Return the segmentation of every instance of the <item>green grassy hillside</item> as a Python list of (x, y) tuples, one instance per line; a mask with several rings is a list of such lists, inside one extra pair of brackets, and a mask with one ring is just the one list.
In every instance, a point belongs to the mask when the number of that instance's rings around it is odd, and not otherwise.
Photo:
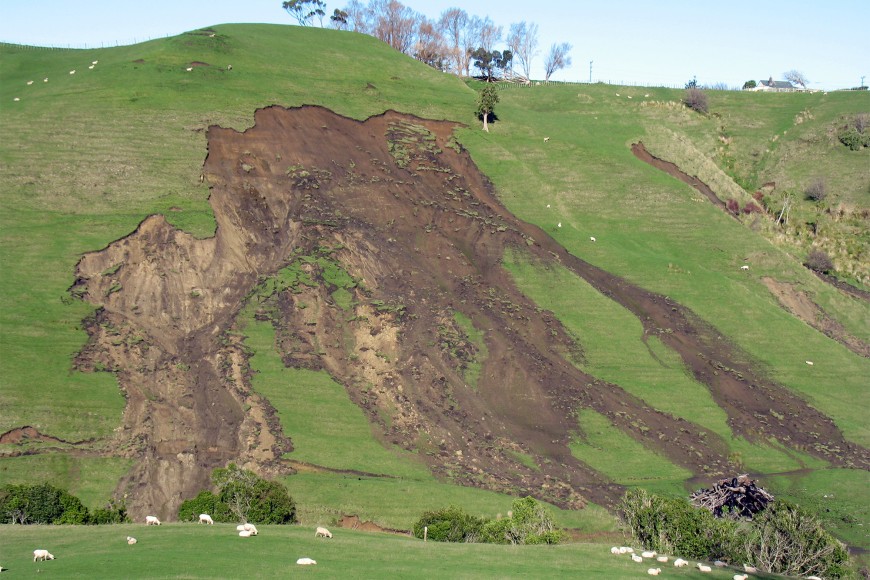
[[(112, 446), (125, 402), (111, 373), (78, 373), (74, 358), (87, 339), (81, 322), (93, 309), (68, 295), (78, 258), (132, 232), (143, 218), (156, 212), (197, 237), (209, 237), (216, 227), (200, 177), (207, 150), (204, 129), (213, 124), (244, 130), (258, 107), (318, 104), (359, 120), (392, 109), (423, 117), (466, 123), (455, 135), (495, 186), (499, 199), (519, 218), (542, 227), (569, 252), (594, 265), (687, 306), (773, 380), (792, 389), (833, 420), (851, 443), (870, 447), (865, 411), (870, 362), (782, 308), (764, 281), (769, 277), (806, 294), (824, 314), (857, 340), (870, 343), (869, 304), (825, 284), (800, 264), (813, 242), (829, 249), (852, 282), (867, 284), (855, 257), (866, 251), (868, 232), (859, 210), (868, 208), (870, 151), (848, 152), (828, 132), (845, 116), (870, 110), (867, 94), (791, 95), (711, 93), (709, 118), (690, 113), (678, 104), (682, 91), (590, 85), (556, 85), (503, 89), (491, 133), (482, 133), (474, 116), (475, 87), (397, 54), (373, 38), (345, 32), (273, 25), (225, 25), (141, 44), (100, 50), (56, 50), (0, 45), (0, 268), (0, 434), (27, 425), (54, 439), (0, 444), (0, 482), (23, 482), (35, 478), (70, 487), (93, 507), (108, 499), (135, 454)], [(644, 336), (637, 317), (564, 269), (543, 269), (518, 250), (502, 258), (519, 288), (541, 308), (551, 310), (580, 343), (585, 373), (617, 384), (659, 410), (695, 422), (725, 440), (733, 460), (777, 494), (832, 511), (822, 513), (848, 542), (870, 549), (870, 478), (866, 471), (838, 469), (783, 442), (749, 440), (735, 433), (725, 413), (658, 338)], [(271, 328), (249, 320), (245, 345), (252, 350), (253, 388), (270, 400), (295, 448), (286, 458), (315, 467), (285, 479), (305, 523), (324, 523), (349, 512), (390, 527), (407, 528), (423, 509), (456, 503), (490, 517), (511, 503), (506, 495), (457, 488), (433, 478), (413, 454), (389, 446), (339, 386), (325, 374), (286, 368), (272, 348)], [(678, 494), (708, 484), (635, 441), (595, 412), (580, 412), (572, 454), (616, 483)], [(523, 569), (525, 552), (482, 547), (442, 547), (430, 552), (400, 537), (377, 542), (351, 534), (346, 551), (310, 543), (292, 530), (279, 532), (315, 556), (315, 547), (340, 564), (337, 573), (368, 575), (385, 571), (371, 561), (394, 562), (396, 572), (409, 575), (408, 561), (432, 562), (477, 560), (477, 569), (455, 568), (459, 576), (502, 570), (507, 577)], [(641, 140), (655, 153), (707, 181), (722, 198), (739, 198), (742, 206), (765, 181), (777, 181), (777, 191), (799, 193), (807, 180), (824, 172), (831, 191), (826, 207), (799, 202), (788, 233), (760, 218), (732, 219), (688, 186), (635, 159), (629, 146)], [(64, 570), (72, 575), (115, 556), (82, 544), (70, 531), (37, 529), (22, 531), (1, 530), (4, 567), (8, 551), (27, 553), (38, 542), (66, 547), (82, 557)], [(596, 556), (601, 546), (556, 547), (545, 559), (553, 574), (580, 567), (613, 577), (636, 575), (638, 570)], [(592, 533), (613, 532), (615, 522), (599, 507), (556, 512), (558, 524)], [(813, 240), (798, 225), (843, 205), (849, 218), (830, 223), (825, 241)], [(204, 541), (182, 526), (163, 537), (148, 529), (155, 542)], [(101, 546), (128, 531), (89, 531)], [(316, 407), (316, 413), (303, 412), (299, 397)], [(167, 566), (184, 556), (170, 549)], [(292, 393), (281, 388), (290, 382), (301, 387)], [(50, 573), (62, 560), (39, 567)], [(321, 419), (341, 416), (340, 426)]]

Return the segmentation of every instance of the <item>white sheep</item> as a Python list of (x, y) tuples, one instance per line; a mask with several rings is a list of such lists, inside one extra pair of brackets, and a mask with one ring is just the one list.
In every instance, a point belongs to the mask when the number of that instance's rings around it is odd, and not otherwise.
[(12, 100), (15, 102), (19, 102), (20, 100), (20, 98), (18, 97), (16, 97)]
[(316, 561), (310, 558), (304, 557), (296, 560), (297, 565), (316, 565), (317, 563)]
[(685, 567), (688, 565), (688, 561), (685, 560), (681, 558), (677, 558), (674, 562), (674, 566), (677, 567)]
[(594, 236), (590, 236), (590, 240), (591, 242), (595, 242), (597, 241), (595, 237)]
[(739, 268), (744, 271), (748, 271), (749, 270), (749, 266), (747, 265), (743, 265)]
[(638, 554), (631, 554), (631, 557), (633, 561), (638, 563), (643, 562), (643, 558), (642, 557), (637, 555)]
[(749, 564), (743, 564), (744, 572), (751, 573), (757, 573), (757, 568), (753, 566), (747, 565)]
[(748, 578), (748, 574), (737, 574), (733, 575), (733, 580), (747, 580)]
[(93, 64), (88, 67), (89, 70), (93, 70), (95, 68), (95, 64), (94, 66)]
[(633, 548), (629, 547), (620, 547), (620, 553), (632, 553), (634, 552)]
[(700, 572), (711, 572), (712, 568), (710, 566), (699, 563), (698, 562), (697, 566)]
[(97, 65), (99, 61), (97, 60), (93, 61), (92, 60), (92, 65)]
[(557, 225), (558, 228), (561, 228), (562, 226), (561, 222), (558, 222)]
[(550, 137), (544, 137), (544, 142), (548, 142), (550, 139)]
[(186, 70), (187, 72), (191, 72), (193, 69), (193, 67), (187, 67)]
[(154, 516), (148, 515), (150, 516), (146, 516), (146, 525), (161, 525), (161, 523), (159, 519), (155, 516)]
[(253, 535), (251, 531), (247, 530), (242, 530), (238, 532), (238, 535), (241, 537), (250, 537)]
[(644, 98), (649, 98), (650, 95), (648, 93), (644, 95)]
[(27, 84), (29, 86), (33, 84), (35, 82), (33, 80), (27, 81), (26, 85)]
[(813, 575), (806, 577), (806, 580), (822, 580), (820, 577)]
[(657, 556), (656, 560), (661, 563), (665, 563), (668, 562), (668, 556), (661, 555), (663, 556)]
[(43, 82), (46, 83), (48, 82), (48, 78), (47, 77), (43, 79)]
[(315, 537), (317, 537), (332, 538), (333, 536), (331, 532), (327, 529), (323, 527), (318, 527), (316, 528)]
[(627, 96), (628, 99), (632, 99), (632, 96), (630, 95)]
[(728, 565), (723, 561), (719, 560), (715, 560), (714, 562), (714, 566), (719, 567), (724, 567)]
[(258, 535), (258, 531), (255, 525), (250, 523), (245, 523), (244, 526), (244, 530), (251, 532), (251, 534), (255, 536)]
[(69, 72), (70, 75), (74, 75), (76, 72), (76, 70), (74, 69)]
[(610, 551), (611, 551), (611, 554), (620, 554), (620, 548), (616, 547), (612, 547)]
[(644, 558), (653, 558), (657, 556), (657, 552), (653, 551), (645, 551), (640, 554)]
[(657, 576), (660, 574), (661, 570), (660, 568), (649, 568), (646, 572), (650, 575)]
[(806, 364), (810, 366), (813, 366), (814, 365), (813, 361), (810, 361), (809, 360), (805, 361)]
[(209, 524), (213, 526), (214, 522), (212, 518), (209, 514), (202, 513), (204, 514), (199, 514), (199, 519), (198, 523), (203, 524)]
[(127, 536), (126, 540), (128, 544), (129, 545), (133, 545), (137, 543), (137, 539), (133, 537), (129, 536)]
[(48, 552), (48, 550), (42, 549), (37, 549), (33, 551), (34, 556), (33, 561), (35, 562), (38, 560), (44, 561), (49, 560), (54, 560), (55, 556)]

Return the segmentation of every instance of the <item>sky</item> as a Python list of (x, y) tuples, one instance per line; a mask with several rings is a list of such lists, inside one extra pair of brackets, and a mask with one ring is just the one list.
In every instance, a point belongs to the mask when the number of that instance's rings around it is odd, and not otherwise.
[[(870, 83), (870, 50), (867, 46), (870, 0), (732, 0), (713, 2), (706, 0), (657, 0), (555, 1), (536, 3), (520, 0), (406, 0), (402, 3), (434, 20), (447, 8), (459, 6), (471, 15), (488, 16), (507, 33), (511, 23), (525, 22), (539, 25), (539, 53), (532, 62), (532, 78), (543, 78), (543, 60), (552, 43), (571, 43), (571, 66), (551, 77), (555, 80), (586, 81), (590, 80), (621, 84), (654, 85), (681, 87), (695, 77), (700, 85), (722, 84), (739, 88), (746, 80), (781, 79), (787, 70), (799, 70), (809, 81), (808, 88), (827, 90), (853, 87)], [(0, 42), (78, 48), (95, 48), (137, 43), (223, 23), (274, 23), (292, 25), (296, 21), (281, 8), (282, 0), (164, 0), (134, 1), (112, 0), (0, 0)], [(348, 3), (326, 1), (328, 14)]]

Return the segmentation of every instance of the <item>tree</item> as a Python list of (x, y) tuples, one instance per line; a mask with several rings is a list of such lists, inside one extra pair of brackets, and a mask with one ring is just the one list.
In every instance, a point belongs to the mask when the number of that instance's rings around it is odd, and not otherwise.
[(784, 78), (789, 81), (800, 86), (805, 89), (809, 81), (803, 73), (797, 70), (793, 69), (784, 73)]
[(538, 37), (538, 25), (533, 23), (528, 25), (525, 21), (519, 23), (511, 24), (506, 43), (517, 58), (522, 68), (523, 73), (527, 80), (530, 78), (531, 63), (533, 57), (537, 55)]
[(283, 2), (282, 7), (286, 11), (298, 21), (299, 25), (306, 26), (310, 24), (311, 19), (317, 16), (322, 27), (326, 4), (321, 0), (289, 0)]
[(508, 68), (512, 60), (512, 53), (508, 50), (501, 52), (497, 50), (492, 51), (488, 51), (481, 46), (471, 54), (474, 61), (474, 66), (480, 70), (482, 75), (487, 82), (494, 82), (497, 70), (504, 70)]
[(438, 70), (445, 70), (447, 67), (448, 55), (448, 51), (445, 45), (443, 37), (433, 21), (423, 18), (419, 26), (417, 36), (417, 42), (414, 49), (414, 58), (421, 61)]
[(752, 89), (756, 88), (757, 84), (755, 80), (749, 80), (744, 83), (743, 87), (743, 90)]
[[(284, 524), (293, 523), (296, 519), (296, 511), (295, 504), (284, 486), (277, 482), (265, 480), (251, 471), (239, 467), (232, 463), (225, 468), (214, 469), (211, 480), (218, 489), (217, 500), (213, 507), (221, 519), (222, 510), (228, 510), (241, 522)], [(199, 505), (212, 500), (202, 493), (194, 501), (194, 505)], [(183, 505), (187, 511), (192, 507)]]
[(396, 0), (372, 0), (368, 7), (370, 22), (371, 34), (400, 52), (410, 55), (415, 44), (419, 24), (425, 17)]
[(568, 54), (572, 48), (572, 44), (566, 43), (556, 44), (555, 42), (551, 47), (549, 52), (545, 60), (545, 81), (549, 79), (554, 73), (571, 65), (571, 58)]
[(478, 117), (482, 117), (483, 123), (483, 130), (488, 132), (488, 118), (494, 111), (494, 107), (499, 101), (499, 97), (497, 87), (493, 84), (487, 82), (479, 94), (477, 112)]
[(348, 30), (348, 18), (349, 16), (347, 12), (339, 9), (335, 9), (333, 13), (330, 17), (330, 22), (332, 27), (339, 30)]
[(468, 14), (463, 10), (459, 8), (450, 8), (442, 13), (439, 19), (438, 27), (445, 41), (447, 54), (453, 69), (457, 75), (461, 75), (463, 71), (463, 64), (466, 59), (465, 54), (465, 50), (462, 43), (464, 33), (469, 21)]

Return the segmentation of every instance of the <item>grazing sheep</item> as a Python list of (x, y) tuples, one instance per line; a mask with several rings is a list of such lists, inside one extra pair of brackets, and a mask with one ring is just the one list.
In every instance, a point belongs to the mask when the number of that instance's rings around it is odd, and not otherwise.
[(616, 93), (614, 94), (618, 97), (622, 96), (618, 93)]
[(637, 555), (638, 554), (631, 554), (631, 557), (633, 561), (638, 563), (643, 562), (643, 558), (642, 557)]
[(633, 548), (629, 547), (620, 547), (620, 553), (632, 553), (634, 552)]
[(677, 567), (685, 567), (688, 565), (688, 561), (685, 560), (681, 558), (677, 558), (674, 562), (674, 566)]
[(47, 77), (43, 79), (43, 82), (46, 83), (48, 82), (48, 78)]
[(657, 556), (657, 552), (653, 551), (645, 551), (640, 554), (644, 558), (653, 558)]
[(747, 565), (749, 564), (743, 564), (744, 572), (751, 573), (757, 573), (757, 568), (753, 566)]
[(628, 99), (632, 99), (632, 96), (630, 95), (627, 96)]
[(243, 531), (239, 531), (238, 534), (241, 537), (250, 537), (255, 534), (248, 530), (241, 530)]
[(644, 95), (644, 98), (649, 98), (650, 95), (648, 93)]
[(149, 516), (146, 516), (146, 525), (161, 525), (161, 523), (159, 519), (155, 516)]
[(813, 361), (810, 361), (809, 360), (805, 361), (806, 364), (810, 366), (813, 366), (814, 365)]
[(822, 580), (820, 577), (813, 575), (811, 576), (806, 577), (806, 580)]
[(646, 572), (650, 575), (657, 576), (660, 574), (661, 570), (660, 568), (649, 568)]
[(744, 271), (748, 271), (749, 270), (749, 266), (747, 265), (743, 265), (739, 268)]
[(249, 531), (250, 531), (252, 535), (258, 535), (258, 531), (255, 525), (249, 523), (245, 523), (244, 526), (244, 530)]
[(700, 572), (711, 572), (712, 568), (710, 566), (699, 563), (698, 562), (697, 566)]
[(74, 75), (76, 72), (76, 70), (74, 69), (69, 72), (70, 75)]
[(191, 72), (193, 69), (193, 67), (187, 67), (186, 70), (187, 72)]
[(29, 86), (33, 84), (34, 82), (35, 81), (31, 80), (26, 83)]
[(209, 514), (204, 514), (204, 513), (199, 515), (199, 519), (198, 523), (203, 524), (209, 524), (213, 526), (214, 522), (212, 518)]
[(544, 142), (548, 142), (550, 139), (550, 137), (544, 137)]
[(93, 70), (95, 67), (95, 65), (91, 65), (87, 68), (90, 70)]
[(296, 563), (299, 565), (316, 565), (317, 563), (316, 561), (310, 558), (305, 557), (297, 559)]
[(595, 237), (594, 236), (590, 236), (590, 241), (595, 242), (597, 241)]
[(232, 66), (231, 64), (227, 66), (227, 70), (230, 71), (234, 68)]
[(562, 226), (561, 222), (558, 222), (557, 225), (558, 228), (561, 228)]
[(657, 556), (656, 560), (661, 563), (665, 563), (668, 562), (668, 556), (661, 555), (663, 556)]
[(331, 532), (327, 529), (323, 527), (318, 527), (316, 528), (315, 537), (333, 538), (331, 537), (333, 537)]
[(129, 536), (126, 538), (128, 545), (133, 545), (137, 543), (137, 539), (133, 537)]
[(548, 203), (546, 207), (549, 209), (551, 207), (550, 203), (549, 205)]
[(16, 97), (12, 100), (15, 102), (19, 102), (20, 100), (20, 98), (18, 97)]
[(44, 561), (49, 560), (54, 560), (56, 557), (44, 549), (37, 549), (33, 551), (34, 556), (33, 561), (35, 562), (38, 560)]
[(747, 580), (748, 578), (748, 574), (736, 574), (733, 576), (733, 580)]
[(93, 61), (92, 60), (92, 65), (94, 65), (98, 64), (99, 61), (97, 60)]
[(723, 561), (719, 560), (715, 560), (717, 561), (714, 561), (714, 566), (719, 567), (724, 567), (728, 565)]
[(610, 551), (611, 551), (611, 554), (620, 554), (620, 548), (616, 547), (612, 547)]

